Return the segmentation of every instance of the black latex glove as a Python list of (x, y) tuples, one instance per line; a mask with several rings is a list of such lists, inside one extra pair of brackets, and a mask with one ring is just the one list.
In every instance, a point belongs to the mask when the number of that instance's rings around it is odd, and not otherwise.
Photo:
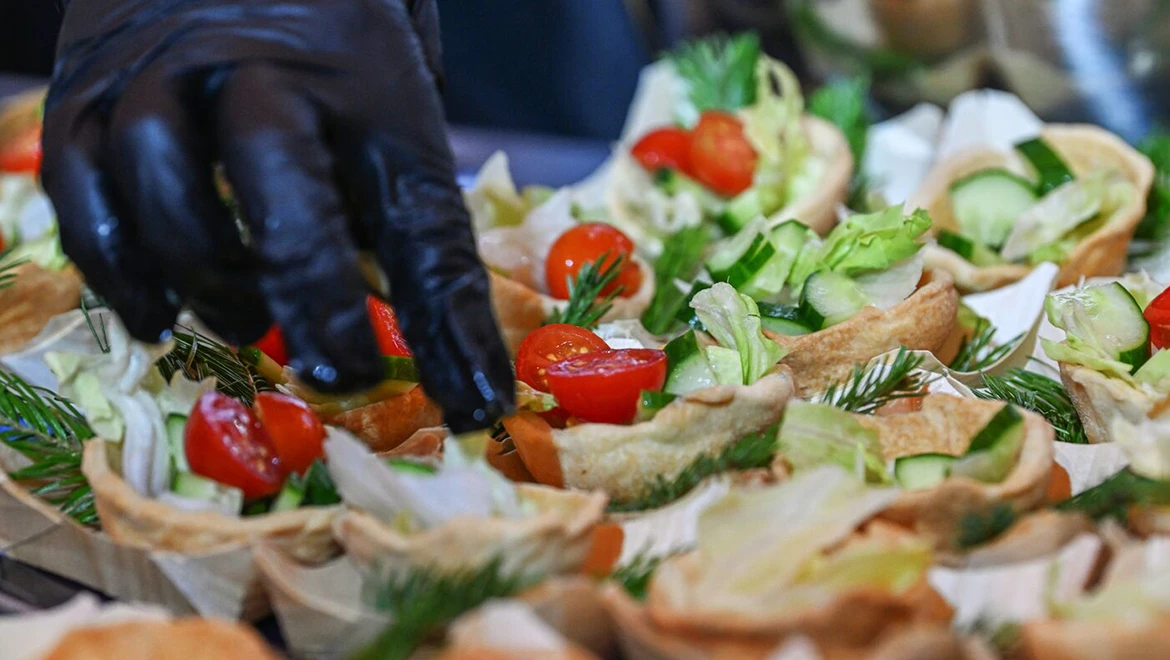
[[(137, 338), (153, 342), (166, 337), (182, 304), (190, 307), (216, 332), (236, 345), (254, 341), (275, 321), (282, 329), (296, 368), (310, 385), (324, 392), (354, 390), (377, 383), (383, 372), (365, 306), (366, 293), (357, 263), (357, 246), (372, 248), (391, 283), (391, 299), (421, 369), (424, 389), (446, 410), (446, 420), (457, 433), (484, 426), (512, 408), (514, 378), (490, 308), (488, 283), (455, 179), (438, 91), (440, 80), (438, 17), (432, 0), (74, 0), (67, 7), (45, 117), (43, 182), (59, 213), (63, 247)], [(221, 161), (250, 235), (247, 246), (216, 193), (212, 168)]]

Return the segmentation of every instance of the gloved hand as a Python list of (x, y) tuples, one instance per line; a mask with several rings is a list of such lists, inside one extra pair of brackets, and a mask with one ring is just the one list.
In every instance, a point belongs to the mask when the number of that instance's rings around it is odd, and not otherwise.
[[(237, 345), (257, 340), (274, 321), (281, 326), (296, 368), (310, 385), (325, 392), (353, 390), (377, 383), (383, 370), (367, 315), (356, 248), (372, 248), (391, 283), (391, 300), (419, 364), (424, 390), (446, 410), (448, 423), (457, 432), (483, 427), (512, 408), (514, 378), (490, 308), (488, 282), (455, 179), (438, 90), (441, 80), (437, 14), (433, 0), (72, 0), (67, 8), (45, 114), (43, 182), (58, 211), (63, 248), (138, 339), (156, 341), (167, 336), (181, 305), (187, 305), (218, 334)], [(242, 234), (217, 194), (212, 164), (220, 163), (239, 203), (245, 227)]]

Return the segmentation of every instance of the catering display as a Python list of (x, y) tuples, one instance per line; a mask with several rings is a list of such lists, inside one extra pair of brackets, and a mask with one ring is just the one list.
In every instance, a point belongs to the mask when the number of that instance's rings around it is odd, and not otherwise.
[(274, 613), (290, 656), (310, 658), (632, 658), (1129, 658), (1166, 647), (1170, 464), (1170, 295), (1156, 274), (1123, 272), (1134, 227), (1158, 211), (1155, 163), (1099, 128), (1043, 126), (1014, 100), (988, 91), (958, 98), (948, 114), (932, 109), (868, 130), (863, 82), (837, 83), (805, 96), (791, 73), (747, 35), (687, 44), (645, 71), (625, 136), (596, 176), (563, 190), (515, 186), (504, 154), (492, 155), (465, 194), (516, 378), (516, 411), (479, 432), (452, 436), (425, 390), (391, 305), (374, 292), (367, 301), (386, 379), (368, 392), (336, 397), (308, 389), (288, 360), (277, 326), (253, 346), (228, 346), (186, 312), (162, 345), (137, 343), (66, 262), (36, 176), (37, 98), (20, 99), (0, 121), (0, 440), (0, 549), (9, 556), (136, 606), (102, 606), (90, 601), (0, 622), (0, 638), (28, 659), (147, 656), (165, 642), (177, 657), (268, 657), (272, 652), (245, 625)]

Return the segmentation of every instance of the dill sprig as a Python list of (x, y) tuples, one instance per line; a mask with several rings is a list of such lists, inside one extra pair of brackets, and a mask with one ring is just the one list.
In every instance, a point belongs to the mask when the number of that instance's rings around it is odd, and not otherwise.
[(1170, 483), (1150, 479), (1137, 474), (1126, 468), (1113, 475), (1100, 484), (1056, 505), (1056, 510), (1070, 512), (1080, 512), (1095, 520), (1110, 518), (1125, 521), (1131, 508), (1135, 506), (1170, 505)]
[(19, 259), (10, 259), (16, 246), (9, 246), (0, 251), (0, 290), (9, 288), (13, 286), (17, 277), (16, 269), (29, 261), (25, 258)]
[(1072, 401), (1060, 382), (1046, 376), (1018, 368), (1009, 369), (1003, 376), (983, 375), (984, 387), (971, 389), (976, 396), (983, 399), (1004, 401), (1039, 414), (1049, 421), (1060, 441), (1077, 444), (1087, 444), (1088, 440), (1083, 425)]
[(1023, 334), (1018, 335), (1008, 342), (1000, 346), (993, 346), (992, 342), (996, 329), (987, 318), (977, 317), (974, 323), (973, 334), (963, 339), (958, 353), (949, 366), (952, 370), (964, 372), (981, 371), (988, 368), (1013, 350), (1016, 345), (1023, 339)]
[(95, 435), (83, 415), (67, 400), (48, 390), (33, 386), (14, 374), (0, 371), (0, 442), (31, 460), (31, 465), (12, 472), (10, 476), (14, 481), (29, 482), (32, 487), (30, 492), (53, 505), (82, 524), (96, 525), (98, 521), (91, 490), (81, 470), (83, 441)]
[(611, 260), (609, 252), (602, 254), (598, 261), (585, 263), (574, 277), (568, 277), (569, 298), (565, 307), (555, 311), (544, 323), (549, 324), (557, 323), (574, 325), (589, 329), (594, 328), (598, 322), (612, 307), (612, 302), (622, 291), (621, 287), (602, 296), (601, 292), (613, 282), (620, 273), (625, 261), (625, 255), (619, 254)]
[(368, 646), (354, 655), (350, 660), (406, 660), (418, 646), (460, 615), (492, 599), (507, 597), (538, 581), (538, 579), (504, 574), (501, 559), (496, 559), (481, 567), (452, 573), (423, 569), (415, 569), (387, 576), (371, 584), (369, 578), (363, 586), (373, 607), (392, 616), (393, 622)]
[(638, 600), (644, 600), (651, 579), (655, 571), (662, 562), (670, 556), (652, 556), (641, 552), (629, 562), (615, 569), (607, 579), (621, 585), (630, 596)]
[(724, 35), (716, 35), (685, 43), (666, 55), (673, 65), (678, 75), (688, 83), (688, 99), (699, 113), (709, 110), (733, 111), (753, 104), (756, 99), (755, 67), (761, 52), (759, 38), (756, 34), (748, 32), (731, 37)]
[(700, 225), (682, 229), (674, 233), (664, 240), (662, 253), (653, 264), (655, 275), (655, 294), (641, 318), (644, 327), (651, 333), (660, 335), (667, 334), (673, 325), (678, 323), (676, 317), (679, 310), (686, 301), (688, 295), (675, 284), (676, 280), (690, 281), (696, 276), (702, 263), (704, 252), (710, 240), (710, 231), (707, 225)]
[(959, 549), (969, 549), (990, 541), (996, 538), (1012, 526), (1018, 517), (1010, 503), (1000, 502), (983, 511), (973, 511), (966, 514), (959, 520), (959, 528), (955, 543)]
[(215, 376), (218, 390), (251, 406), (258, 392), (273, 389), (272, 385), (251, 365), (242, 359), (233, 349), (188, 327), (185, 331), (173, 332), (174, 348), (156, 362), (160, 372), (169, 381), (175, 373), (181, 372), (189, 379), (198, 381)]
[(657, 474), (638, 497), (623, 501), (611, 501), (608, 508), (609, 512), (634, 512), (655, 509), (675, 501), (688, 493), (706, 478), (729, 471), (745, 470), (769, 466), (774, 458), (777, 442), (777, 427), (749, 435), (725, 447), (717, 454), (700, 456), (673, 478), (669, 480)]
[(102, 353), (109, 353), (111, 349), (109, 342), (105, 319), (99, 312), (97, 315), (98, 321), (95, 323), (90, 307), (90, 302), (84, 294), (80, 300), (80, 308), (85, 318), (87, 326), (91, 333), (97, 346)]
[(852, 412), (869, 414), (886, 404), (899, 399), (920, 397), (925, 395), (925, 388), (933, 377), (926, 373), (914, 373), (924, 359), (902, 346), (894, 356), (866, 365), (856, 364), (850, 377), (845, 381), (832, 385), (819, 397), (819, 401)]

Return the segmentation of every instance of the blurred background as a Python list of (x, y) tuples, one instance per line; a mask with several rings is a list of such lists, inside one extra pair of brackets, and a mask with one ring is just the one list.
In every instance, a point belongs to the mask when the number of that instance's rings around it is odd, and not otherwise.
[[(922, 100), (943, 104), (965, 89), (990, 86), (1013, 90), (1047, 120), (1093, 120), (1136, 142), (1169, 115), (1170, 0), (438, 0), (443, 24), (449, 118), (454, 125), (605, 142), (617, 138), (641, 68), (681, 39), (721, 31), (757, 30), (768, 53), (790, 64), (808, 84), (841, 75), (868, 75), (873, 82), (874, 108), (880, 117), (896, 113)], [(0, 0), (0, 71), (43, 76), (50, 73), (58, 10), (54, 0)]]

